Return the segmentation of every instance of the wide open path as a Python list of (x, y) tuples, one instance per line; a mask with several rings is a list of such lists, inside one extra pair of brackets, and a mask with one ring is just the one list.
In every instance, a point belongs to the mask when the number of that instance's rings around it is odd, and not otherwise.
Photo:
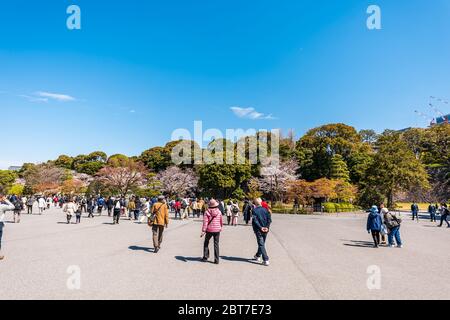
[[(0, 262), (0, 299), (218, 299), (222, 300), (241, 299), (450, 299), (450, 287), (447, 274), (450, 267), (450, 229), (440, 228), (425, 220), (418, 224), (406, 219), (401, 229), (405, 248), (371, 248), (371, 238), (365, 230), (365, 215), (307, 216), (274, 215), (272, 232), (268, 239), (267, 247), (271, 261), (270, 267), (264, 267), (249, 260), (257, 250), (251, 226), (225, 227), (221, 237), (221, 264), (201, 263), (202, 243), (199, 220), (179, 221), (172, 220), (165, 234), (162, 250), (157, 254), (152, 253), (151, 232), (147, 226), (124, 220), (118, 225), (111, 225), (112, 219), (107, 217), (83, 218), (80, 225), (66, 225), (64, 212), (53, 208), (43, 215), (23, 216), (20, 224), (5, 224), (3, 244), (6, 259)], [(369, 266), (376, 266), (380, 272), (380, 290), (370, 290), (367, 285)], [(79, 290), (68, 290), (67, 282), (71, 275), (67, 272), (78, 268), (80, 272), (81, 286)]]

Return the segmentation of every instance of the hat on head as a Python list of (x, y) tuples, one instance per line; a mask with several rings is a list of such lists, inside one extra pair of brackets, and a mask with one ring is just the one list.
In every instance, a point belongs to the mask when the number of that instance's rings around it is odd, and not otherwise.
[(158, 197), (158, 201), (162, 201), (165, 200), (165, 197), (161, 195), (161, 196)]
[(211, 208), (216, 208), (220, 205), (219, 204), (215, 199), (211, 199), (208, 204), (208, 207)]

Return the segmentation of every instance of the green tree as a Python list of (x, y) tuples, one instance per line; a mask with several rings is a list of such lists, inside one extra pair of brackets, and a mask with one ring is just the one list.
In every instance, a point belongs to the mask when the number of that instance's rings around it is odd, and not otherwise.
[(0, 170), (0, 191), (2, 192), (6, 192), (12, 185), (16, 179), (17, 177), (17, 173), (13, 171), (7, 170)]
[(350, 178), (350, 174), (346, 163), (343, 158), (340, 154), (336, 154), (331, 158), (330, 179), (337, 180), (341, 180), (347, 182), (349, 182)]
[(65, 155), (60, 155), (55, 161), (55, 165), (59, 167), (67, 169), (71, 169), (74, 161), (72, 157)]
[[(408, 146), (399, 133), (391, 132), (386, 132), (377, 140), (377, 152), (374, 154), (372, 163), (366, 173), (362, 186), (362, 194), (367, 196), (379, 194), (383, 195), (387, 200), (389, 209), (394, 206), (394, 197), (397, 192), (408, 191), (414, 188), (429, 188), (428, 175), (423, 164), (417, 159), (414, 153)], [(360, 201), (365, 202), (363, 197)]]

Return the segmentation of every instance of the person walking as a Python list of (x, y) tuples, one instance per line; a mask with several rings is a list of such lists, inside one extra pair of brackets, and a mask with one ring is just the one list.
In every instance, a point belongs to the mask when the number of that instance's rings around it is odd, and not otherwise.
[(95, 202), (93, 198), (89, 198), (87, 201), (87, 206), (88, 218), (94, 218), (94, 214)]
[(382, 219), (377, 207), (377, 206), (374, 205), (370, 210), (367, 221), (367, 230), (370, 235), (371, 232), (374, 242), (374, 246), (375, 248), (379, 248), (381, 241), (380, 233), (382, 228)]
[(76, 224), (80, 224), (81, 223), (82, 209), (82, 204), (77, 204), (77, 210), (75, 211), (76, 219)]
[(32, 214), (33, 210), (33, 206), (35, 201), (33, 197), (31, 195), (29, 199), (28, 199), (26, 204), (27, 208), (27, 214)]
[(50, 209), (52, 202), (52, 197), (48, 196), (50, 197), (47, 197), (46, 202), (46, 206), (47, 204), (46, 209), (48, 210)]
[(169, 221), (169, 217), (168, 208), (164, 196), (158, 197), (158, 202), (153, 205), (151, 215), (148, 221), (148, 225), (152, 228), (153, 239), (154, 253), (159, 253), (163, 239), (164, 228), (168, 228)]
[(40, 198), (39, 196), (38, 202), (39, 214), (42, 214), (44, 211), (46, 207), (46, 203), (45, 199), (41, 196)]
[(261, 262), (261, 256), (262, 258), (262, 262), (265, 266), (269, 266), (269, 257), (266, 250), (265, 245), (266, 240), (269, 232), (272, 221), (270, 212), (266, 208), (262, 207), (262, 201), (260, 197), (254, 200), (255, 209), (254, 207), (253, 212), (253, 217), (252, 222), (253, 230), (255, 234), (257, 242), (258, 248), (257, 252), (254, 258), (256, 261)]
[(388, 208), (383, 208), (382, 211), (384, 222), (388, 230), (388, 239), (389, 247), (394, 247), (394, 238), (395, 238), (397, 245), (398, 248), (402, 248), (403, 244), (401, 240), (400, 232), (400, 228), (402, 220), (395, 215), (396, 214), (389, 212)]
[(100, 217), (102, 214), (103, 208), (105, 205), (105, 201), (103, 197), (101, 196), (100, 196), (97, 201), (97, 210)]
[(107, 213), (108, 211), (108, 216), (111, 217), (112, 215), (114, 204), (114, 202), (111, 197), (108, 197), (107, 202), (106, 200)]
[(13, 214), (14, 212), (14, 223), (20, 223), (21, 217), (21, 213), (23, 209), (23, 204), (21, 199), (17, 197), (13, 203), (14, 207)]
[(238, 224), (239, 213), (240, 211), (239, 207), (237, 203), (236, 204), (232, 202), (231, 201), (232, 205), (231, 207), (232, 217), (232, 226), (237, 226)]
[(121, 215), (121, 211), (122, 205), (120, 199), (115, 199), (113, 198), (114, 203), (113, 214), (113, 225), (119, 224), (120, 217)]
[(414, 203), (411, 205), (412, 219), (414, 222), (415, 218), (417, 218), (417, 222), (419, 222), (419, 215), (418, 217), (419, 212), (419, 208), (417, 203)]
[(431, 203), (430, 203), (428, 207), (428, 212), (430, 215), (431, 222), (436, 222), (436, 215), (437, 209), (435, 205)]
[(213, 199), (209, 201), (208, 209), (203, 216), (203, 220), (202, 233), (201, 237), (205, 237), (205, 238), (202, 262), (207, 262), (209, 258), (210, 253), (209, 248), (209, 243), (212, 237), (214, 240), (214, 263), (219, 264), (220, 259), (219, 246), (220, 234), (222, 230), (223, 226), (223, 221), (222, 214), (218, 208), (219, 202)]
[(248, 225), (251, 219), (252, 210), (253, 206), (252, 205), (248, 199), (246, 199), (244, 204), (243, 211), (244, 220), (246, 224), (247, 225)]
[(0, 193), (0, 260), (4, 260), (4, 256), (1, 254), (2, 246), (2, 240), (3, 232), (5, 224), (4, 223), (7, 211), (11, 211), (15, 209), (15, 207), (5, 196), (5, 195)]
[(226, 207), (227, 224), (228, 225), (230, 225), (232, 220), (232, 205), (231, 201), (228, 201)]
[(78, 207), (72, 199), (69, 199), (63, 206), (63, 212), (67, 213), (66, 214), (67, 220), (67, 224), (70, 224), (72, 217), (77, 211), (78, 209)]
[(134, 197), (129, 200), (127, 208), (130, 214), (129, 218), (130, 218), (131, 221), (132, 219), (132, 214), (135, 212), (136, 208), (136, 204), (135, 199)]
[(180, 199), (177, 199), (174, 205), (175, 215), (175, 219), (179, 218), (178, 217), (178, 215), (181, 219), (181, 203)]
[(442, 227), (444, 220), (447, 224), (447, 227), (450, 228), (450, 224), (447, 219), (450, 213), (448, 207), (446, 203), (442, 203), (441, 208), (441, 212), (440, 223), (439, 227)]

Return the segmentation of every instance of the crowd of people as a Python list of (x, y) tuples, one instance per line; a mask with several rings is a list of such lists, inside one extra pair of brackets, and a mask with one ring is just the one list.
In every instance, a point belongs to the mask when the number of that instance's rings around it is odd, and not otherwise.
[[(267, 202), (260, 199), (250, 200), (246, 199), (241, 211), (239, 205), (231, 200), (227, 201), (204, 198), (184, 198), (168, 199), (164, 196), (140, 198), (136, 196), (126, 197), (105, 197), (101, 196), (93, 197), (80, 196), (72, 197), (58, 195), (50, 196), (44, 196), (40, 195), (29, 197), (10, 196), (0, 195), (0, 251), (5, 217), (7, 211), (13, 211), (14, 217), (13, 223), (20, 223), (20, 216), (25, 207), (28, 214), (33, 214), (33, 207), (38, 206), (38, 214), (42, 214), (52, 206), (61, 208), (66, 216), (67, 224), (71, 224), (75, 215), (75, 224), (81, 223), (82, 214), (86, 213), (88, 218), (94, 218), (95, 215), (100, 216), (105, 212), (113, 219), (113, 225), (118, 225), (121, 217), (139, 223), (146, 222), (152, 229), (154, 253), (158, 253), (161, 248), (164, 231), (169, 226), (169, 212), (174, 213), (176, 219), (188, 219), (203, 216), (202, 232), (201, 236), (205, 238), (202, 261), (207, 261), (209, 257), (209, 242), (213, 237), (215, 253), (214, 263), (219, 264), (219, 241), (223, 226), (223, 217), (227, 216), (227, 225), (237, 226), (239, 217), (242, 212), (246, 226), (251, 222), (257, 242), (257, 252), (253, 258), (267, 267), (269, 263), (269, 258), (266, 251), (265, 244), (271, 223), (271, 211)], [(4, 258), (0, 254), (0, 261)]]
[[(402, 248), (403, 246), (400, 233), (400, 228), (403, 220), (395, 213), (390, 211), (382, 204), (378, 208), (375, 204), (369, 211), (367, 222), (367, 230), (372, 236), (374, 243), (374, 247), (378, 248), (382, 245), (387, 245), (390, 247), (395, 247)], [(436, 223), (436, 215), (440, 215), (440, 223), (437, 227), (442, 227), (445, 220), (449, 229), (450, 227), (448, 217), (450, 213), (447, 203), (437, 204), (430, 203), (428, 207), (428, 214), (429, 212), (431, 222)], [(413, 203), (411, 206), (411, 212), (412, 220), (419, 222), (419, 213), (420, 211), (418, 203)]]

